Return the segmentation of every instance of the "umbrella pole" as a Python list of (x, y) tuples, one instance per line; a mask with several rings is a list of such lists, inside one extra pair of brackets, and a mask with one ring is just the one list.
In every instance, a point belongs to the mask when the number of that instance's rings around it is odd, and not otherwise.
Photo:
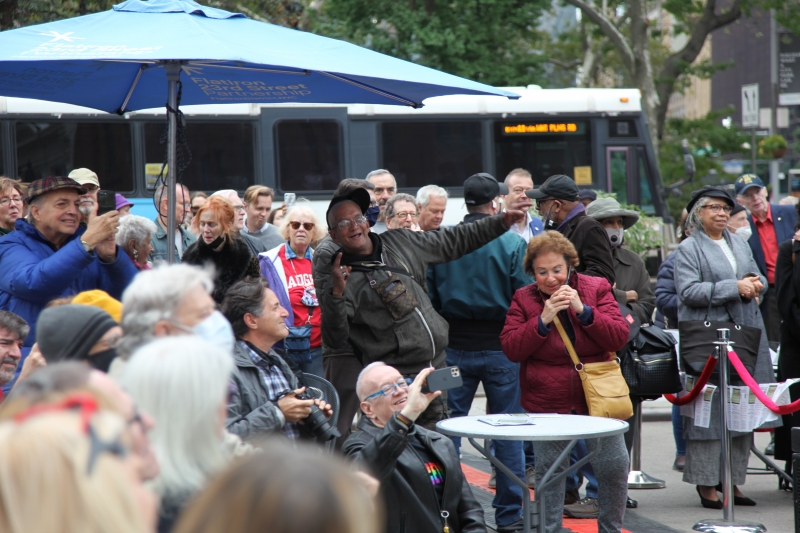
[(165, 66), (168, 83), (168, 128), (167, 159), (168, 167), (167, 186), (168, 196), (167, 237), (167, 263), (172, 264), (176, 263), (175, 228), (177, 228), (176, 211), (177, 190), (176, 177), (176, 169), (177, 113), (177, 88), (180, 75), (181, 64), (177, 61), (167, 61)]

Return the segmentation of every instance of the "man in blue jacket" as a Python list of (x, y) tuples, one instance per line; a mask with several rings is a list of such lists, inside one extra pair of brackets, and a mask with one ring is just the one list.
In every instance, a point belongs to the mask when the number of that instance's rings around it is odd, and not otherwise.
[(745, 174), (736, 179), (734, 186), (737, 202), (751, 212), (748, 218), (752, 234), (748, 241), (756, 261), (762, 274), (767, 277), (769, 288), (760, 305), (768, 340), (772, 342), (779, 342), (781, 321), (777, 308), (777, 299), (774, 295), (775, 283), (775, 268), (779, 244), (793, 237), (797, 216), (794, 206), (789, 205), (769, 204), (767, 197), (767, 190), (762, 180), (756, 174)]
[[(460, 366), (464, 385), (448, 392), (448, 405), (454, 417), (468, 415), (478, 384), (483, 383), (489, 411), (495, 413), (520, 413), (519, 364), (510, 362), (503, 352), (499, 339), (511, 301), (516, 290), (529, 284), (531, 280), (523, 271), (522, 264), (527, 247), (524, 239), (511, 231), (455, 261), (433, 266), (428, 272), (428, 287), (432, 305), (449, 323), (449, 342), (446, 352), (447, 366)], [(464, 196), (468, 212), (461, 224), (469, 224), (496, 214), (499, 208), (499, 195), (509, 193), (508, 188), (486, 173), (472, 175), (464, 184)], [(500, 533), (522, 530), (521, 510), (522, 491), (501, 472), (496, 472), (496, 495), (493, 502), (496, 512), (496, 522)], [(521, 479), (526, 479), (521, 441), (494, 441), (495, 456)], [(453, 438), (456, 449), (460, 448), (460, 439)]]
[(0, 309), (12, 312), (23, 318), (31, 326), (23, 347), (23, 361), (36, 339), (36, 324), (39, 314), (48, 302), (56, 298), (96, 289), (103, 290), (118, 299), (137, 271), (128, 257), (115, 243), (114, 239), (119, 223), (118, 211), (114, 211), (91, 219), (86, 228), (80, 227), (79, 197), (86, 192), (77, 182), (67, 177), (50, 177), (32, 182), (26, 193), (25, 201), (30, 207), (28, 220), (18, 219), (15, 224), (15, 231), (0, 240)]

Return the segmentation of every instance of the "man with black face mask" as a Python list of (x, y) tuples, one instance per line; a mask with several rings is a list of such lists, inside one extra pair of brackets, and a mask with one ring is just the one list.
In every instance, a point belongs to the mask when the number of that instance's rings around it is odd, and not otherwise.
[(575, 269), (582, 274), (606, 278), (613, 286), (616, 281), (609, 239), (605, 230), (600, 223), (586, 215), (585, 208), (579, 199), (579, 190), (574, 180), (565, 175), (555, 175), (550, 177), (537, 189), (526, 191), (527, 196), (536, 201), (537, 209), (543, 220), (545, 230), (554, 230), (559, 232), (571, 241), (578, 252), (580, 265)]
[(94, 368), (107, 373), (111, 363), (116, 356), (116, 345), (122, 334), (122, 329), (108, 313), (96, 307), (73, 304), (67, 304), (46, 309), (40, 314), (36, 334), (38, 347), (48, 364), (64, 360), (80, 360), (85, 361)]

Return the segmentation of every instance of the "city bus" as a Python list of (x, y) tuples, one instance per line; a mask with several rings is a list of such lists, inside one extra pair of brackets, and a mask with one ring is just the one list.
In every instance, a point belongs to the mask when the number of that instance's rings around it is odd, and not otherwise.
[[(382, 167), (395, 175), (399, 191), (414, 194), (423, 185), (436, 184), (448, 190), (450, 198), (444, 224), (457, 224), (465, 212), (462, 190), (464, 179), (477, 172), (487, 172), (501, 180), (515, 167), (530, 170), (536, 187), (552, 174), (567, 174), (582, 188), (615, 192), (619, 201), (639, 205), (648, 215), (667, 216), (657, 164), (639, 94), (637, 89), (544, 89), (532, 86), (508, 88), (522, 97), (517, 101), (495, 96), (446, 96), (427, 99), (423, 108), (377, 105), (234, 104), (181, 107), (185, 117), (185, 135), (192, 158), (182, 175), (182, 182), (192, 191), (213, 191), (226, 188), (241, 191), (256, 183), (274, 188), (278, 204), (287, 191), (309, 200), (317, 213), (322, 214), (340, 179), (350, 177), (363, 178), (371, 171)], [(0, 97), (0, 173), (28, 182), (51, 175), (67, 175), (73, 168), (87, 167), (97, 172), (103, 188), (119, 192), (134, 202), (133, 213), (154, 218), (153, 194), (166, 153), (164, 109), (143, 110), (118, 116), (86, 108), (36, 100)]]

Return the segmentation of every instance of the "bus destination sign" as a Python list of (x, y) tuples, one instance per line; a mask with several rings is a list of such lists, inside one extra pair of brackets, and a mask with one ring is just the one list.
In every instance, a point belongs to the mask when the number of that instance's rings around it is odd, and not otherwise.
[(506, 135), (554, 134), (560, 134), (581, 133), (583, 124), (571, 123), (541, 122), (535, 123), (527, 123), (507, 124), (503, 125), (503, 133)]

